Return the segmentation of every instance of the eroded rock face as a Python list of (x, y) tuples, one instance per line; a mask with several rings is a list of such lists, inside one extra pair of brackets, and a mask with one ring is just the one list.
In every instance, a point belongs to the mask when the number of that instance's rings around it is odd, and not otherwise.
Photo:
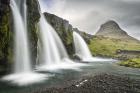
[(7, 68), (8, 65), (7, 65), (10, 58), (11, 51), (10, 47), (11, 39), (11, 34), (12, 36), (10, 29), (9, 31), (10, 27), (10, 16), (9, 18), (10, 12), (10, 7), (9, 5), (10, 1), (8, 0), (0, 0), (0, 72), (3, 72), (8, 69)]
[(33, 64), (35, 64), (37, 55), (37, 48), (38, 34), (37, 36), (38, 32), (38, 24), (40, 17), (40, 7), (38, 1), (39, 0), (27, 0), (27, 11), (28, 17), (27, 18), (28, 22), (27, 20), (28, 24), (28, 34), (29, 36), (28, 35), (29, 39), (30, 44), (29, 42), (31, 53), (31, 55), (32, 59), (31, 57)]
[(47, 13), (44, 13), (44, 15), (45, 15), (48, 22), (56, 31), (62, 40), (62, 41), (64, 44), (67, 50), (69, 55), (73, 55), (74, 53), (73, 42), (73, 38), (72, 34), (73, 32), (73, 28), (71, 24), (70, 25), (68, 21), (61, 18), (55, 15)]
[(79, 30), (80, 29), (75, 28), (70, 24), (68, 23), (70, 22), (57, 16), (53, 14), (47, 13), (48, 12), (44, 13), (44, 15), (45, 15), (48, 22), (56, 31), (59, 35), (63, 42), (67, 50), (69, 55), (73, 58), (75, 56), (73, 56), (75, 53), (74, 47), (73, 43), (74, 45), (73, 40), (73, 31), (75, 31), (81, 35), (85, 40), (87, 43), (91, 43), (89, 41), (92, 37), (92, 35), (90, 35), (84, 32)]

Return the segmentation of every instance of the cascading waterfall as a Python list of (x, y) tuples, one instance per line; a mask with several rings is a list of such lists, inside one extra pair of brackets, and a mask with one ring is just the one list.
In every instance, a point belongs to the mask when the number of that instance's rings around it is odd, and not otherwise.
[(47, 20), (46, 20), (44, 15), (42, 14), (40, 14), (41, 16), (39, 24), (40, 28), (39, 36), (40, 34), (40, 39), (38, 43), (39, 55), (38, 60), (39, 58), (39, 62), (41, 65), (36, 68), (39, 70), (44, 70), (65, 69), (74, 69), (75, 66), (79, 66), (82, 64), (75, 63), (69, 59), (68, 55), (64, 46), (60, 38), (57, 33), (50, 24), (48, 24)]
[[(31, 70), (30, 60), (30, 56), (28, 42), (27, 32), (27, 28), (26, 24), (27, 24), (25, 20), (26, 20), (26, 8), (18, 6), (16, 2), (13, 0), (11, 0), (11, 7), (13, 15), (14, 24), (15, 36), (15, 63), (14, 72), (16, 73), (20, 72), (18, 73), (25, 72), (30, 72)], [(22, 18), (20, 11), (22, 8), (24, 12), (23, 13), (24, 16)], [(26, 1), (24, 0), (24, 7), (26, 3), (25, 3)], [(22, 3), (22, 1), (20, 0), (21, 2), (19, 3)]]
[(42, 41), (42, 50), (40, 54), (41, 54), (41, 60), (39, 60), (43, 63), (41, 64), (51, 65), (56, 63), (60, 63), (61, 62), (63, 58), (69, 58), (67, 53), (61, 40), (54, 29), (48, 24), (43, 14), (41, 14), (40, 23), (39, 21), (40, 30), (40, 34), (39, 32), (40, 38), (41, 43)]
[[(33, 84), (31, 83), (39, 82), (45, 79), (46, 79), (46, 75), (35, 73), (36, 72), (32, 71), (30, 61), (31, 63), (30, 57), (30, 53), (28, 43), (27, 27), (26, 10), (26, 0), (22, 1), (23, 0), (11, 0), (11, 3), (10, 4), (13, 16), (14, 25), (15, 37), (14, 39), (15, 43), (15, 47), (14, 51), (15, 51), (14, 65), (15, 63), (14, 68), (14, 73), (6, 76), (2, 78), (3, 80), (10, 81), (15, 84), (22, 85)], [(22, 9), (23, 11), (23, 12), (21, 11)]]

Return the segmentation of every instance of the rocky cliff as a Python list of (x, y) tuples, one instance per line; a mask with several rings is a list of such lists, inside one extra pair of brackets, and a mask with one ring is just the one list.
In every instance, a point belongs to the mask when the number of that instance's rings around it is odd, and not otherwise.
[(10, 7), (9, 5), (10, 1), (8, 0), (0, 0), (0, 72), (4, 72), (2, 71), (7, 70), (7, 66), (9, 65), (7, 65), (9, 61), (9, 57), (11, 53), (9, 52), (11, 52), (10, 45), (12, 42), (11, 43), (12, 35), (11, 37), (12, 33), (10, 30), (10, 13), (11, 15), (10, 11)]
[(66, 20), (53, 14), (47, 13), (48, 12), (44, 13), (48, 22), (50, 23), (48, 24), (52, 24), (51, 25), (56, 31), (62, 40), (70, 56), (72, 56), (75, 52), (73, 42), (73, 31), (75, 31), (79, 33), (85, 40), (88, 44), (89, 42), (89, 40), (94, 36), (89, 34), (88, 34), (83, 31), (81, 31), (77, 28), (74, 28), (70, 23), (69, 25), (69, 21)]
[(57, 16), (53, 14), (48, 13), (44, 13), (44, 15), (45, 15), (48, 22), (56, 31), (62, 40), (62, 41), (64, 44), (67, 50), (69, 55), (73, 55), (74, 51), (73, 44), (73, 38), (72, 34), (73, 32), (73, 28), (71, 24), (70, 25), (68, 21)]
[(31, 57), (33, 63), (37, 62), (36, 61), (37, 53), (37, 48), (38, 34), (37, 36), (38, 28), (38, 24), (40, 17), (40, 8), (38, 0), (27, 0), (27, 10), (28, 8), (27, 12), (28, 16), (27, 15), (28, 24), (27, 22), (28, 26), (28, 33), (30, 41), (29, 40), (30, 44), (29, 42), (30, 45), (31, 55), (32, 59)]

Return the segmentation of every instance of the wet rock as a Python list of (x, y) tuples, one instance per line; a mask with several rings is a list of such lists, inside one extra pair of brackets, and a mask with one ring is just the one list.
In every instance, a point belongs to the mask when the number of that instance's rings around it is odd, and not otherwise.
[(73, 55), (73, 59), (79, 61), (83, 60), (77, 55)]
[[(140, 93), (140, 80), (134, 80), (127, 77), (122, 76), (118, 76), (117, 74), (117, 76), (108, 74), (100, 74), (102, 75), (97, 75), (93, 77), (89, 77), (87, 81), (80, 85), (78, 87), (74, 85), (71, 85), (67, 87), (57, 88), (46, 88), (46, 89), (39, 92), (37, 91), (33, 93)], [(78, 81), (76, 85), (80, 84), (81, 80), (80, 82)]]
[(69, 55), (72, 56), (74, 54), (73, 41), (73, 35), (72, 37), (73, 29), (71, 23), (70, 25), (68, 21), (57, 16), (53, 14), (47, 13), (47, 12), (43, 14), (45, 15), (48, 22), (56, 31), (62, 40), (62, 41), (65, 46), (67, 50)]
[(10, 30), (10, 15), (9, 17), (10, 13), (10, 5), (9, 7), (10, 0), (1, 0), (0, 3), (0, 74), (2, 71), (2, 73), (8, 70), (8, 65), (6, 64), (9, 64), (9, 60), (11, 59), (11, 48), (10, 44), (12, 43), (11, 39), (12, 41), (12, 34)]

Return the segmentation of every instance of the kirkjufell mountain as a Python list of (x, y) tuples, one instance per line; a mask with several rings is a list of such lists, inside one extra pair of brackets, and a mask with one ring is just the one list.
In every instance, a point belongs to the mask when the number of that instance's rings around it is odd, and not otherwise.
[(129, 34), (128, 36), (128, 33), (121, 28), (118, 23), (112, 20), (111, 20), (109, 21), (108, 21), (101, 25), (100, 28), (96, 34), (96, 36), (101, 36), (113, 38), (120, 39), (130, 40), (135, 41), (139, 41), (133, 37), (132, 38)]

